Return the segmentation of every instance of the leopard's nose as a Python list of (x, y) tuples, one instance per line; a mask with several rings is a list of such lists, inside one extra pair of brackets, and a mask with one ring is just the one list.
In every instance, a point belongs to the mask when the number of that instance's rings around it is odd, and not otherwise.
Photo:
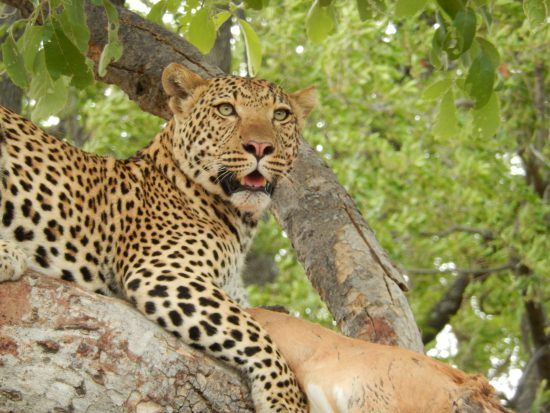
[(268, 142), (264, 142), (250, 141), (242, 145), (244, 150), (249, 153), (253, 154), (257, 159), (260, 159), (267, 155), (273, 153), (274, 149), (273, 145)]

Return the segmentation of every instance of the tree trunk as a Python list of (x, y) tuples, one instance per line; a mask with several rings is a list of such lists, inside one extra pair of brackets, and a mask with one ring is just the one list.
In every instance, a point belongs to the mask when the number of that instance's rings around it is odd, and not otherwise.
[[(22, 93), (21, 89), (11, 82), (11, 81), (5, 72), (4, 74), (0, 75), (0, 104), (18, 113), (21, 113), (22, 103)], [(12, 24), (17, 20), (21, 18), (19, 10), (7, 5), (6, 4), (2, 11), (4, 15), (0, 17), (0, 24), (8, 26)], [(2, 36), (0, 39), (0, 45), (5, 41), (6, 36)], [(18, 38), (20, 33), (20, 29), (13, 34)]]
[(19, 413), (79, 412), (98, 413), (135, 412), (139, 413), (194, 412), (214, 413), (221, 412), (254, 412), (247, 387), (236, 372), (185, 345), (123, 301), (85, 292), (74, 284), (30, 273), (18, 282), (0, 283), (0, 411)]

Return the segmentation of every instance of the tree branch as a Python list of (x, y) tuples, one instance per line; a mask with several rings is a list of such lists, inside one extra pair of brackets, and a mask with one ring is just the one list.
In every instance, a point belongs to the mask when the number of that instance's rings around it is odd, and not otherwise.
[[(510, 407), (514, 409), (517, 413), (531, 413), (533, 404), (537, 396), (537, 392), (541, 382), (541, 377), (539, 371), (540, 359), (550, 354), (550, 346), (546, 346), (540, 348), (531, 356), (526, 365), (514, 396), (509, 403)], [(550, 413), (550, 406), (548, 404), (541, 406), (540, 413)]]
[(420, 235), (428, 237), (438, 236), (436, 237), (442, 238), (447, 236), (453, 233), (460, 232), (470, 233), (475, 234), (482, 236), (485, 241), (489, 241), (494, 239), (494, 235), (492, 231), (488, 229), (482, 229), (461, 225), (454, 225), (447, 229), (437, 232), (421, 232)]
[(535, 111), (535, 126), (533, 143), (530, 137), (524, 140), (527, 141), (518, 152), (524, 164), (526, 173), (525, 177), (528, 184), (531, 185), (540, 198), (548, 200), (550, 197), (550, 172), (546, 166), (545, 162), (542, 162), (538, 154), (544, 153), (543, 149), (548, 143), (548, 126), (546, 120), (545, 76), (545, 65), (543, 60), (536, 62), (534, 73), (533, 98), (533, 104)]
[(458, 311), (460, 309), (463, 299), (464, 293), (471, 280), (470, 275), (462, 274), (457, 277), (453, 283), (445, 293), (443, 297), (434, 305), (428, 314), (422, 334), (422, 340), (425, 345), (432, 341)]
[[(425, 321), (425, 327), (422, 333), (422, 339), (424, 344), (430, 343), (458, 311), (461, 306), (467, 286), (473, 281), (497, 272), (505, 271), (514, 268), (514, 263), (510, 263), (497, 267), (485, 269), (460, 269), (440, 271), (436, 270), (439, 273), (456, 271), (458, 275), (441, 299), (432, 307)], [(427, 273), (422, 271), (421, 273)]]
[(2, 411), (43, 413), (56, 412), (90, 411), (106, 413), (133, 412), (198, 412), (211, 413), (226, 412), (253, 413), (253, 408), (247, 387), (236, 372), (185, 345), (123, 301), (83, 291), (74, 284), (36, 274), (30, 273), (18, 282), (5, 282), (0, 284), (0, 355), (0, 406)]
[(498, 272), (514, 269), (517, 264), (514, 262), (510, 262), (508, 263), (497, 267), (489, 268), (465, 269), (456, 268), (454, 269), (450, 268), (446, 269), (426, 268), (411, 268), (405, 269), (405, 273), (410, 274), (425, 274), (423, 275), (437, 274), (454, 273), (462, 275), (473, 275), (474, 277), (478, 277)]
[[(403, 346), (420, 351), (422, 347), (421, 339), (409, 306), (401, 289), (407, 288), (400, 272), (392, 264), (350, 198), (339, 184), (335, 176), (317, 156), (307, 143), (303, 143), (291, 179), (300, 184), (295, 188), (282, 184), (274, 194), (273, 212), (289, 236), (312, 283), (328, 306), (339, 326), (345, 334), (370, 340)], [(171, 62), (178, 62), (206, 78), (222, 75), (222, 70), (207, 63), (199, 52), (182, 38), (122, 8), (118, 8), (121, 23), (119, 33), (124, 49), (123, 58), (108, 67), (103, 81), (117, 85), (144, 110), (167, 119), (170, 115), (160, 80), (163, 68)], [(88, 56), (96, 63), (107, 40), (107, 22), (103, 8), (86, 4), (86, 12), (91, 34)], [(29, 1), (1, 0), (20, 8), (25, 8)]]

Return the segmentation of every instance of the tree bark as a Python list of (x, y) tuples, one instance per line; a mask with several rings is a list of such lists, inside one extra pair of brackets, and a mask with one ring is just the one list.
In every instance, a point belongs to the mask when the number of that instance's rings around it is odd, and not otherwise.
[[(550, 353), (550, 346), (540, 348), (531, 356), (526, 365), (514, 396), (510, 401), (510, 406), (516, 413), (532, 413), (532, 408), (536, 400), (537, 393), (540, 389), (541, 381), (541, 376), (539, 373), (540, 358)], [(546, 402), (540, 406), (538, 412), (541, 413), (550, 413), (550, 403)]]
[[(375, 238), (373, 233), (331, 171), (317, 156), (308, 144), (303, 142), (291, 179), (295, 184), (290, 186), (283, 184), (276, 191), (272, 210), (293, 243), (312, 283), (326, 303), (344, 334), (372, 341), (403, 346), (420, 352), (423, 348), (419, 332), (403, 292), (407, 288), (401, 274), (393, 265)], [(178, 62), (206, 78), (223, 75), (222, 70), (207, 63), (202, 55), (181, 37), (152, 23), (125, 9), (118, 8), (121, 23), (119, 33), (125, 49), (122, 58), (108, 67), (106, 76), (99, 80), (119, 86), (144, 110), (167, 119), (171, 116), (160, 81), (162, 71), (170, 62)], [(88, 56), (96, 63), (107, 40), (107, 22), (103, 8), (86, 3), (86, 10), (91, 36)], [(28, 1), (1, 0), (20, 9), (23, 15), (28, 8)]]
[[(4, 106), (18, 113), (21, 113), (22, 103), (22, 90), (14, 84), (5, 73), (0, 76), (0, 105)], [(3, 11), (4, 16), (0, 17), (0, 24), (9, 26), (10, 25), (17, 20), (21, 18), (19, 10), (16, 9), (6, 4)], [(5, 41), (6, 36), (2, 36), (0, 39), (0, 45)], [(13, 34), (18, 38), (18, 31)]]
[(29, 272), (21, 281), (0, 283), (0, 411), (41, 413), (58, 412), (116, 413), (123, 412), (151, 413), (178, 412), (202, 412), (207, 413), (228, 412), (251, 413), (253, 408), (247, 387), (236, 372), (184, 344), (157, 325), (147, 320), (135, 309), (123, 301), (85, 292), (73, 284)]

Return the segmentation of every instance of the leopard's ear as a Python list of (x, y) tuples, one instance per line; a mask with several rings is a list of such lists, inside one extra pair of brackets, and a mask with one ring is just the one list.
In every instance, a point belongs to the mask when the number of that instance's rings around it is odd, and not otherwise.
[(169, 105), (174, 114), (185, 115), (191, 108), (195, 101), (194, 96), (196, 91), (200, 88), (207, 85), (208, 81), (180, 64), (172, 63), (164, 69), (162, 76), (162, 84), (165, 91), (170, 98)]
[(315, 86), (310, 86), (306, 88), (296, 92), (290, 94), (289, 97), (294, 110), (297, 113), (298, 118), (302, 123), (316, 105), (317, 101), (317, 97), (316, 93)]

